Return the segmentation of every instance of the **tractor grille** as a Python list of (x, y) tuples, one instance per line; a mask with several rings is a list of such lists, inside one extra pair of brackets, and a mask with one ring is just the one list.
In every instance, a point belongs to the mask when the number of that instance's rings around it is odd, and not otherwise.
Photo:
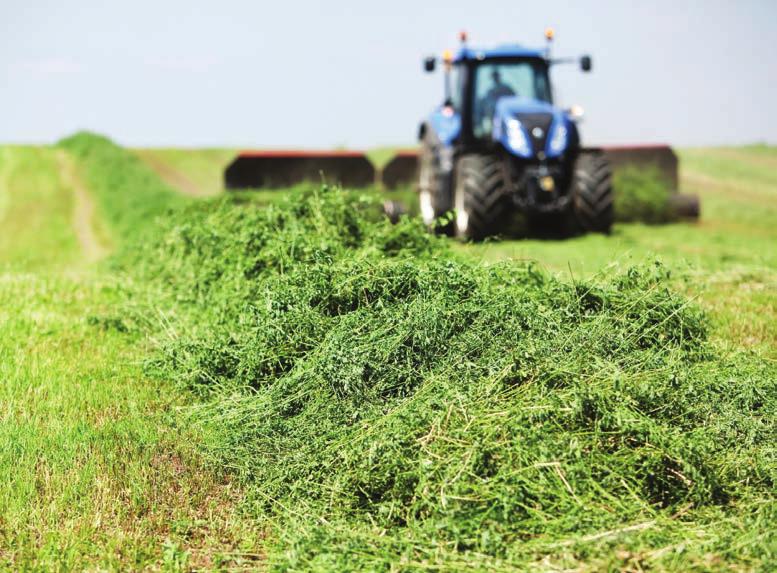
[[(525, 128), (532, 142), (535, 154), (544, 153), (547, 140), (552, 121), (552, 115), (545, 113), (538, 113), (536, 114), (518, 114), (519, 119)], [(535, 135), (536, 128), (541, 129), (541, 135)]]

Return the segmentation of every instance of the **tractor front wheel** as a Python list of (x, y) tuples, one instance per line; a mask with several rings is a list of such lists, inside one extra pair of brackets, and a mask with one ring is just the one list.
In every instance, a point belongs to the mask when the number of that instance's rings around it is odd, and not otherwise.
[(611, 169), (608, 160), (600, 153), (582, 153), (576, 161), (572, 185), (572, 215), (577, 228), (584, 232), (596, 232), (608, 234), (612, 227), (614, 215), (613, 206), (613, 198)]
[(461, 156), (457, 163), (455, 174), (454, 205), (456, 211), (454, 223), (456, 235), (462, 238), (469, 238), (477, 241), (499, 233), (503, 230), (507, 221), (512, 203), (505, 189), (505, 178), (502, 160), (497, 156), (481, 154), (468, 154)]

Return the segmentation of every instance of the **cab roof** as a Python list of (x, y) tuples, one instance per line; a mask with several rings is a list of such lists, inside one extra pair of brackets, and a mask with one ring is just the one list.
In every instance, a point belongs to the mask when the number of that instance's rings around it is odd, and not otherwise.
[(502, 58), (507, 57), (546, 58), (546, 54), (545, 50), (527, 48), (517, 44), (507, 44), (485, 49), (467, 46), (460, 48), (453, 61), (456, 63), (467, 60), (478, 59)]

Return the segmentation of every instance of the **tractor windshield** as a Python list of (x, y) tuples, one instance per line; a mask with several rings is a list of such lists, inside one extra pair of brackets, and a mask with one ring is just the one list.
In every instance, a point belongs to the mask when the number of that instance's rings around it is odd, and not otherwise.
[(543, 61), (522, 59), (524, 60), (495, 60), (485, 62), (477, 66), (474, 74), (473, 131), (476, 137), (485, 137), (491, 133), (493, 117), (497, 101), (501, 98), (507, 96), (519, 96), (526, 97), (551, 103), (551, 97), (547, 69)]

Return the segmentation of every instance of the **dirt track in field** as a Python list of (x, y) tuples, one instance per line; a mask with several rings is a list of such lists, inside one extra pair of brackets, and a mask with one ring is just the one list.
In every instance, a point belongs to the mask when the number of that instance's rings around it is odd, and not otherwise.
[(90, 262), (96, 261), (104, 257), (110, 249), (97, 234), (95, 228), (95, 204), (88, 190), (78, 176), (75, 166), (71, 158), (63, 151), (57, 151), (57, 158), (61, 180), (64, 185), (73, 191), (74, 203), (72, 221), (74, 232), (86, 260)]

